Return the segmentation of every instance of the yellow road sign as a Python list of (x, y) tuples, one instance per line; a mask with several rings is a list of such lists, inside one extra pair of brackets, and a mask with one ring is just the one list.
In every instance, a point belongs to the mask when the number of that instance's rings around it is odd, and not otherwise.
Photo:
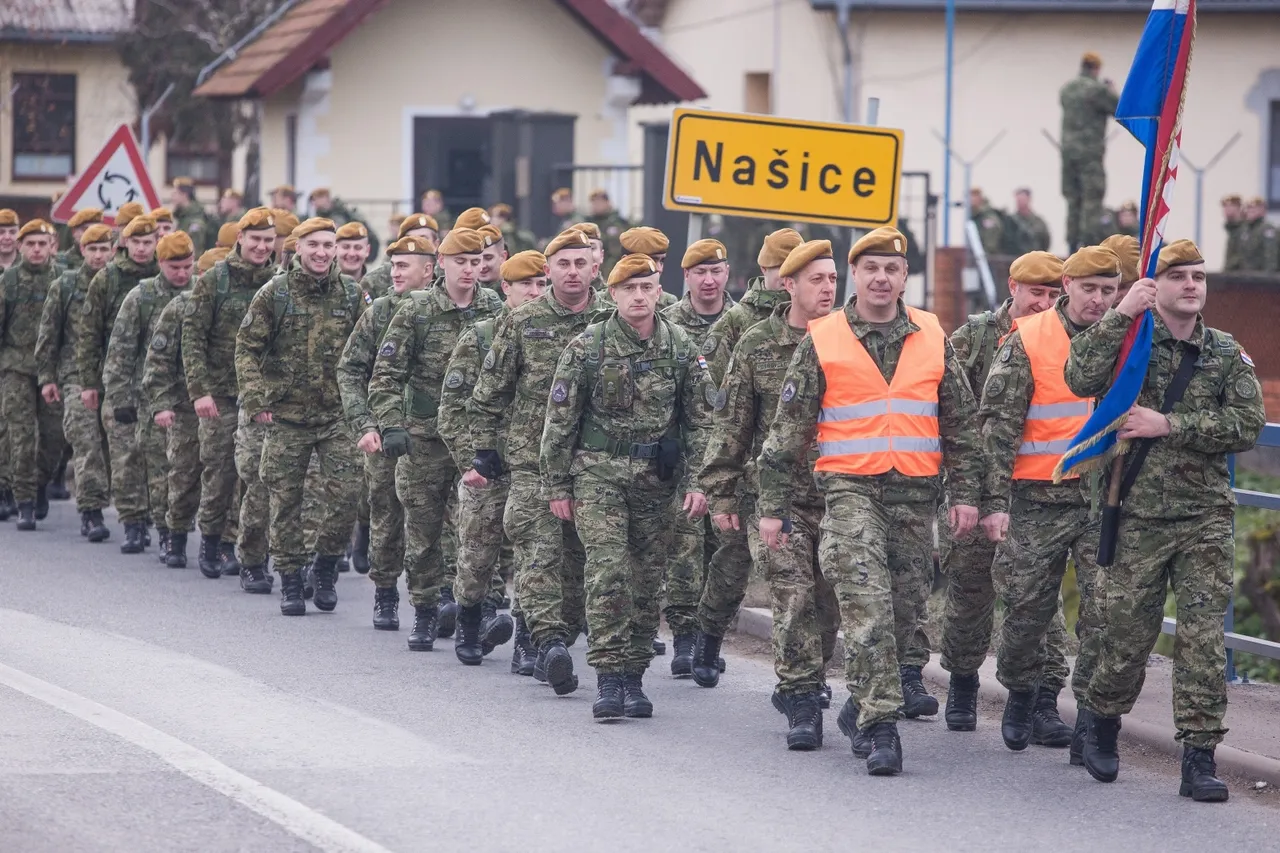
[(809, 121), (683, 108), (674, 110), (669, 140), (664, 207), (693, 212), (825, 223), (854, 227), (873, 227), (896, 224), (902, 165), (903, 131), (895, 129)]

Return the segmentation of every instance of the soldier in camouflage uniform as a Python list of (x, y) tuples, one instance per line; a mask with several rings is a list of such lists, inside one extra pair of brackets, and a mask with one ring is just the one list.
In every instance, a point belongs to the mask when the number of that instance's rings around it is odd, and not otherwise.
[[(121, 246), (115, 258), (92, 278), (84, 299), (76, 342), (77, 369), (82, 387), (81, 398), (87, 408), (99, 409), (105, 357), (111, 331), (126, 296), (143, 279), (154, 277), (159, 272), (155, 257), (156, 223), (148, 217), (139, 215), (129, 220), (121, 232)], [(144, 462), (138, 451), (136, 422), (120, 422), (110, 406), (104, 406), (102, 419), (109, 446), (113, 501), (125, 530), (125, 542), (120, 546), (123, 553), (142, 553), (147, 543), (147, 498)]]
[[(905, 694), (925, 694), (920, 672), (927, 650), (912, 647), (927, 597), (932, 574), (933, 518), (945, 468), (953, 534), (963, 536), (977, 523), (981, 460), (974, 426), (976, 405), (963, 372), (935, 316), (904, 306), (900, 298), (906, 282), (905, 239), (893, 228), (879, 228), (860, 239), (849, 252), (858, 290), (845, 309), (813, 323), (787, 368), (776, 416), (758, 461), (760, 535), (772, 550), (787, 544), (795, 470), (808, 464), (809, 445), (817, 433), (820, 454), (815, 479), (827, 502), (818, 554), (822, 571), (835, 588), (846, 633), (846, 678), (851, 695), (838, 721), (872, 775), (890, 775), (902, 770), (902, 751), (896, 721)], [(889, 396), (905, 401), (888, 408)]]
[(1266, 202), (1261, 196), (1250, 199), (1245, 208), (1240, 244), (1241, 262), (1244, 271), (1259, 273), (1280, 272), (1280, 231), (1266, 219), (1267, 207)]
[[(435, 219), (425, 214), (419, 213), (407, 216), (400, 222), (396, 240), (409, 236), (427, 238), (432, 244), (438, 244), (438, 225)], [(371, 300), (388, 294), (391, 290), (391, 266), (388, 261), (369, 271), (361, 280), (361, 285)]]
[(195, 183), (190, 177), (178, 177), (173, 182), (170, 201), (177, 230), (182, 230), (190, 236), (197, 256), (215, 245), (217, 225), (206, 212), (202, 204), (195, 200)]
[[(699, 483), (707, 494), (712, 517), (722, 538), (732, 532), (745, 532), (751, 546), (747, 566), (753, 558), (769, 584), (773, 622), (772, 639), (778, 684), (772, 699), (774, 706), (788, 717), (788, 749), (811, 750), (821, 747), (821, 708), (824, 704), (825, 666), (834, 652), (840, 614), (833, 589), (818, 566), (818, 544), (824, 503), (813, 482), (812, 464), (796, 466), (791, 491), (791, 532), (786, 547), (775, 552), (761, 545), (755, 503), (759, 488), (755, 464), (777, 409), (785, 372), (809, 322), (829, 314), (836, 298), (836, 270), (833, 258), (816, 258), (799, 268), (785, 265), (767, 267), (793, 301), (780, 303), (770, 316), (742, 334), (727, 365)], [(718, 677), (713, 654), (704, 648), (711, 637), (716, 651), (746, 587), (746, 571), (732, 581), (736, 596), (717, 614), (710, 612), (718, 597), (713, 594), (716, 564), (713, 559), (700, 609), (702, 632), (695, 658), (695, 679), (705, 670)], [(817, 461), (817, 446), (810, 446), (809, 462)], [(708, 616), (718, 616), (718, 624), (710, 626)], [(808, 251), (801, 249), (796, 258), (808, 257)], [(712, 330), (725, 326), (725, 315)]]
[(1019, 255), (1033, 251), (1047, 251), (1051, 243), (1050, 232), (1046, 222), (1031, 207), (1031, 190), (1024, 187), (1015, 191), (1015, 211), (1009, 216), (1019, 233), (1019, 247), (1012, 253)]
[(674, 495), (680, 495), (680, 511), (697, 520), (706, 512), (706, 501), (695, 482), (709, 423), (705, 394), (716, 390), (691, 338), (673, 321), (655, 314), (661, 287), (655, 262), (646, 255), (627, 255), (614, 266), (608, 281), (617, 310), (609, 319), (594, 323), (568, 344), (556, 367), (541, 440), (540, 465), (545, 495), (557, 520), (576, 524), (586, 551), (585, 576), (589, 632), (587, 662), (597, 670), (598, 692), (592, 711), (596, 720), (651, 717), (654, 706), (643, 692), (642, 677), (654, 654), (652, 644), (658, 629), (661, 574), (670, 552)]
[(521, 252), (535, 250), (537, 242), (535, 237), (528, 229), (520, 228), (513, 218), (513, 211), (511, 207), (503, 202), (494, 205), (489, 209), (490, 223), (499, 228), (503, 236), (503, 241), (508, 252), (513, 255)]
[(592, 191), (589, 196), (590, 213), (585, 217), (585, 221), (595, 224), (599, 230), (604, 250), (603, 267), (611, 270), (613, 266), (622, 256), (623, 251), (619, 239), (621, 234), (630, 228), (630, 224), (615, 209), (606, 191), (602, 187)]
[[(6, 208), (0, 210), (0, 274), (20, 261), (17, 244), (17, 236), (20, 224), (20, 219), (15, 211)], [(14, 502), (11, 485), (7, 429), (4, 419), (0, 417), (0, 521), (5, 521), (18, 512)]]
[(217, 214), (215, 218), (219, 224), (236, 223), (238, 224), (247, 212), (244, 207), (242, 193), (234, 188), (227, 188), (223, 192), (218, 202)]
[[(630, 228), (619, 235), (619, 243), (624, 254), (645, 254), (653, 258), (660, 272), (664, 269), (666, 256), (669, 246), (669, 238), (658, 229), (643, 225)], [(658, 310), (661, 311), (678, 302), (678, 297), (664, 289), (659, 299)], [(607, 288), (600, 294), (604, 301), (608, 302)], [(599, 259), (603, 262), (603, 244), (600, 245)]]
[(336, 270), (336, 227), (330, 220), (311, 218), (297, 227), (298, 253), (288, 271), (276, 276), (253, 296), (238, 332), (235, 361), (242, 411), (253, 423), (269, 425), (262, 447), (260, 476), (269, 493), (270, 517), (268, 539), (274, 566), (281, 576), (281, 614), (290, 616), (306, 614), (301, 571), (307, 560), (307, 545), (302, 528), (303, 481), (313, 453), (320, 459), (324, 514), (318, 526), (313, 566), (316, 608), (331, 612), (336, 606), (337, 558), (344, 551), (352, 529), (360, 475), (358, 450), (345, 424), (336, 373), (340, 354), (364, 305), (358, 286)]
[[(1205, 326), (1201, 314), (1206, 295), (1204, 263), (1194, 243), (1179, 239), (1160, 251), (1154, 280), (1140, 279), (1116, 308), (1073, 339), (1064, 377), (1072, 392), (1082, 397), (1103, 396), (1112, 382), (1118, 354), (1130, 324), (1149, 308), (1154, 314), (1152, 352), (1144, 385), (1118, 436), (1122, 440), (1151, 439), (1150, 453), (1123, 502), (1114, 563), (1098, 574), (1096, 594), (1101, 616), (1101, 654), (1087, 689), (1085, 707), (1091, 714), (1083, 750), (1084, 764), (1094, 778), (1113, 782), (1119, 771), (1117, 740), (1122, 716), (1131, 710), (1141, 690), (1148, 656), (1159, 636), (1169, 586), (1177, 603), (1177, 635), (1174, 647), (1173, 710), (1177, 738), (1184, 746), (1180, 794), (1202, 801), (1226, 801), (1229, 791), (1215, 776), (1214, 749), (1227, 733), (1222, 721), (1227, 703), (1223, 620), (1232, 595), (1234, 566), (1233, 496), (1228, 471), (1228, 455), (1251, 449), (1266, 422), (1261, 389), (1250, 358), (1230, 335)], [(1157, 411), (1184, 359), (1193, 369), (1185, 391), (1167, 416)]]
[(1031, 743), (1053, 747), (1070, 746), (1073, 732), (1059, 717), (1057, 705), (1065, 663), (1047, 661), (1063, 653), (1053, 635), (1061, 631), (1061, 586), (1069, 558), (1074, 560), (1080, 600), (1076, 631), (1081, 643), (1072, 686), (1080, 703), (1098, 657), (1098, 627), (1094, 593), (1099, 527), (1090, 510), (1089, 495), (1076, 474), (1054, 483), (1056, 463), (1092, 412), (1090, 401), (1073, 396), (1062, 380), (1070, 339), (1102, 317), (1114, 301), (1122, 277), (1118, 255), (1105, 247), (1087, 247), (1074, 253), (1063, 265), (1053, 256), (1034, 258), (1025, 277), (1051, 280), (1058, 274), (1066, 292), (1049, 311), (1018, 317), (990, 368), (979, 409), (985, 464), (981, 525), (989, 540), (998, 543), (1002, 567), (1000, 593), (1006, 609), (997, 654), (997, 679), (1010, 691), (1001, 728), (1006, 747), (1018, 752)]
[[(378, 238), (369, 227), (365, 218), (356, 210), (350, 207), (339, 198), (333, 197), (329, 188), (317, 188), (310, 193), (309, 198), (314, 216), (330, 219), (340, 228), (349, 224), (357, 223), (363, 227), (370, 250), (369, 256), (376, 257), (380, 248)], [(344, 269), (344, 273), (358, 279), (353, 273)]]
[(75, 270), (84, 263), (84, 257), (81, 251), (80, 241), (86, 229), (91, 225), (102, 223), (104, 216), (103, 211), (97, 208), (84, 208), (76, 212), (67, 222), (67, 227), (71, 233), (74, 243), (64, 251), (58, 253), (57, 260), (59, 265), (65, 270)]
[(476, 454), (471, 467), (489, 481), (509, 472), (511, 481), (503, 525), (514, 549), (516, 595), (538, 652), (533, 677), (549, 683), (559, 696), (575, 691), (578, 682), (564, 641), (584, 625), (583, 576), (584, 551), (574, 525), (553, 516), (542, 493), (538, 459), (544, 418), (556, 363), (567, 342), (583, 330), (604, 305), (589, 285), (596, 273), (588, 238), (577, 230), (566, 230), (546, 245), (551, 291), (513, 311), (496, 324), (493, 344), (483, 363), (471, 400), (472, 439)]
[(177, 230), (174, 216), (172, 212), (168, 207), (160, 206), (147, 213), (146, 216), (151, 219), (156, 223), (156, 228), (157, 240)]
[(337, 260), (341, 273), (360, 282), (368, 271), (367, 263), (371, 255), (371, 233), (363, 222), (357, 220), (340, 225), (337, 232), (338, 256)]
[(1089, 52), (1082, 57), (1080, 73), (1061, 88), (1059, 97), (1063, 115), (1060, 139), (1062, 192), (1067, 204), (1066, 241), (1071, 252), (1106, 235), (1094, 233), (1101, 220), (1103, 200), (1106, 188), (1106, 176), (1104, 163), (1107, 122), (1114, 114), (1119, 98), (1110, 81), (1099, 81), (1098, 76), (1102, 63), (1097, 53)]
[[(564, 186), (553, 191), (550, 198), (551, 210), (557, 233), (567, 230), (575, 224), (585, 221), (585, 217), (576, 209), (571, 189)], [(542, 242), (549, 242), (553, 236)]]
[(1134, 237), (1138, 237), (1139, 215), (1136, 202), (1127, 199), (1117, 210), (1115, 233)]
[(429, 286), (433, 278), (436, 256), (435, 243), (423, 236), (406, 236), (392, 243), (387, 250), (393, 280), (391, 292), (372, 300), (369, 309), (362, 314), (346, 344), (338, 368), (338, 380), (348, 424), (364, 454), (364, 479), (369, 497), (369, 530), (363, 534), (369, 543), (369, 575), (375, 586), (373, 627), (380, 630), (399, 630), (397, 582), (404, 564), (404, 509), (396, 493), (396, 459), (383, 453), (380, 426), (370, 407), (368, 392), (377, 354), (394, 313), (410, 299), (410, 294)]
[[(528, 629), (517, 602), (511, 618), (497, 613), (513, 569), (514, 557), (509, 540), (503, 533), (502, 521), (510, 488), (510, 477), (506, 473), (490, 482), (471, 468), (475, 455), (467, 408), (485, 358), (492, 347), (497, 322), (517, 307), (541, 296), (547, 280), (547, 259), (538, 251), (525, 251), (509, 258), (501, 267), (502, 286), (506, 300), (495, 317), (482, 320), (463, 332), (449, 359), (441, 394), (437, 428), (462, 475), (459, 490), (458, 522), (460, 545), (453, 593), (468, 620), (476, 606), (481, 608), (480, 642), (482, 655), (516, 634), (511, 670), (515, 674), (532, 675), (536, 654), (529, 637)], [(457, 651), (466, 664), (476, 659), (475, 650)], [(508, 424), (499, 427), (504, 433)]]
[(0, 210), (0, 273), (17, 263), (19, 259), (17, 234), (20, 226), (20, 220), (16, 212), (11, 209), (5, 208)]
[(117, 314), (105, 355), (103, 372), (104, 396), (117, 424), (134, 425), (137, 467), (131, 470), (126, 491), (133, 492), (136, 477), (140, 479), (149, 516), (155, 518), (161, 562), (165, 561), (169, 551), (168, 530), (166, 519), (168, 507), (167, 477), (169, 472), (164, 437), (152, 421), (152, 413), (141, 383), (147, 352), (160, 314), (177, 293), (185, 291), (190, 283), (195, 261), (192, 239), (185, 232), (175, 231), (157, 241), (155, 253), (160, 269), (160, 275), (142, 281), (126, 295)]
[(109, 502), (109, 479), (106, 442), (99, 410), (87, 407), (82, 399), (75, 351), (82, 318), (82, 305), (91, 280), (107, 263), (112, 254), (113, 235), (110, 226), (98, 224), (87, 227), (80, 237), (80, 252), (84, 260), (79, 268), (65, 271), (50, 287), (44, 306), (35, 350), (37, 373), (42, 395), (46, 400), (61, 401), (63, 408), (63, 433), (72, 447), (77, 510), (81, 515), (81, 533), (92, 542), (100, 542), (109, 537), (102, 512)]
[(1245, 228), (1243, 215), (1243, 203), (1240, 195), (1233, 193), (1223, 197), (1221, 201), (1224, 223), (1227, 236), (1223, 272), (1235, 272), (1244, 270), (1244, 261), (1242, 251), (1242, 241)]
[(970, 190), (970, 217), (977, 227), (983, 249), (988, 256), (1001, 254), (1005, 243), (1005, 218), (1002, 212), (992, 207), (981, 189), (975, 187)]
[(458, 481), (458, 470), (437, 431), (436, 422), (447, 362), (461, 332), (477, 321), (497, 314), (501, 303), (496, 294), (478, 285), (477, 276), (481, 253), (490, 237), (465, 227), (454, 227), (438, 247), (445, 277), (428, 289), (415, 292), (396, 310), (384, 335), (369, 383), (369, 407), (380, 428), (382, 453), (396, 460), (396, 490), (405, 512), (405, 568), (410, 601), (415, 610), (415, 622), (407, 644), (413, 651), (431, 651), (440, 630), (440, 600), (448, 583), (448, 603), (452, 603), (452, 580), (445, 568), (441, 544), (447, 505)]
[(442, 193), (435, 189), (429, 189), (423, 193), (420, 202), (420, 208), (419, 213), (427, 216), (438, 224), (436, 231), (440, 233), (446, 232), (455, 225), (454, 217), (444, 204)]

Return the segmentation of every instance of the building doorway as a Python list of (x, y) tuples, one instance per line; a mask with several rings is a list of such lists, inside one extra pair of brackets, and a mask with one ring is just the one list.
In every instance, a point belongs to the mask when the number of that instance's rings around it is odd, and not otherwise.
[(414, 198), (418, 198), (429, 189), (438, 189), (443, 195), (446, 206), (455, 215), (469, 207), (484, 206), (491, 195), (491, 120), (487, 117), (415, 117), (413, 126)]

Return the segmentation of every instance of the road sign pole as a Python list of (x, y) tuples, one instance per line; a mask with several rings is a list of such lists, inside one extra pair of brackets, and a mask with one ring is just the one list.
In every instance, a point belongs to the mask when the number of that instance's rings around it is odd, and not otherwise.
[(703, 238), (704, 223), (704, 215), (690, 212), (688, 222), (686, 249)]
[[(878, 123), (878, 113), (881, 100), (877, 97), (869, 97), (867, 103), (866, 124), (875, 127)], [(853, 264), (847, 264), (844, 290), (839, 303), (843, 304), (849, 300), (855, 291), (855, 285), (853, 277)], [(849, 229), (850, 248), (857, 239), (857, 229)], [(895, 227), (898, 223), (892, 223)]]

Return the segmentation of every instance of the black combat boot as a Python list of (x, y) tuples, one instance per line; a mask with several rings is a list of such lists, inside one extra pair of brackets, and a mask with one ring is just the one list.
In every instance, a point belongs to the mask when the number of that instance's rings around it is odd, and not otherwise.
[(922, 682), (921, 667), (917, 666), (900, 665), (899, 669), (904, 701), (901, 710), (905, 717), (912, 719), (924, 716), (935, 716), (939, 708), (937, 700), (927, 692)]
[(643, 673), (623, 674), (623, 713), (626, 718), (651, 718), (653, 714), (653, 706), (652, 702), (643, 691)]
[(482, 664), (484, 652), (481, 646), (480, 635), (482, 616), (482, 608), (480, 604), (460, 607), (457, 619), (455, 642), (455, 655), (463, 665), (476, 666)]
[(68, 462), (64, 456), (59, 463), (48, 486), (47, 494), (50, 500), (55, 500), (62, 501), (71, 499), (71, 495), (65, 484)]
[(35, 503), (30, 501), (25, 501), (18, 504), (18, 516), (16, 526), (19, 531), (32, 531), (36, 529)]
[(239, 576), (241, 589), (245, 592), (253, 594), (271, 594), (274, 583), (273, 577), (267, 573), (265, 563), (256, 565), (242, 565)]
[(1078, 704), (1076, 720), (1069, 751), (1069, 764), (1073, 766), (1083, 766), (1083, 747), (1089, 724), (1095, 717), (1094, 712), (1079, 705)]
[(438, 616), (439, 610), (437, 604), (415, 605), (415, 618), (413, 627), (408, 639), (408, 648), (413, 651), (432, 651), (438, 634)]
[(207, 579), (219, 579), (222, 575), (220, 548), (220, 535), (202, 535), (200, 547), (198, 553), (198, 566), (200, 571)]
[(1085, 736), (1082, 754), (1084, 766), (1093, 778), (1102, 782), (1114, 782), (1118, 776), (1119, 763), (1118, 748), (1118, 735), (1121, 728), (1121, 718), (1095, 715), (1090, 721)]
[(0, 521), (7, 521), (15, 512), (13, 505), (13, 497), (10, 489), (4, 489), (0, 494)]
[(139, 522), (125, 523), (125, 540), (120, 549), (123, 554), (141, 554), (145, 549), (146, 528), (144, 523)]
[(1032, 723), (1032, 735), (1031, 740), (1033, 744), (1057, 748), (1070, 746), (1073, 734), (1072, 728), (1062, 720), (1057, 707), (1058, 692), (1042, 685), (1036, 695)]
[(788, 750), (799, 751), (810, 751), (818, 749), (822, 746), (822, 714), (817, 693), (799, 693), (791, 696), (788, 706), (789, 711), (787, 715), (789, 729), (787, 737)]
[(653, 654), (656, 656), (665, 656), (667, 649), (665, 642), (660, 639), (655, 637), (652, 643)]
[[(833, 693), (830, 685), (824, 682), (821, 687), (819, 693), (819, 706), (823, 709), (829, 709)], [(721, 673), (725, 670), (721, 667)]]
[(370, 524), (358, 524), (356, 531), (351, 553), (351, 565), (358, 574), (367, 574), (370, 569), (368, 553), (370, 542)]
[(88, 517), (89, 527), (87, 534), (87, 538), (89, 542), (98, 543), (104, 541), (110, 537), (110, 530), (105, 526), (102, 510), (98, 510), (91, 510), (86, 513)]
[(311, 600), (315, 593), (315, 580), (313, 566), (315, 556), (313, 555), (312, 560), (307, 563), (301, 570), (302, 583), (303, 587), (303, 596), (304, 600)]
[(679, 677), (692, 675), (694, 647), (697, 634), (689, 633), (687, 634), (676, 634), (673, 638), (674, 650), (670, 666), (671, 675)]
[(167, 565), (167, 560), (169, 549), (170, 537), (170, 533), (167, 528), (157, 527), (158, 541), (158, 562)]
[(49, 507), (49, 500), (46, 485), (40, 485), (37, 490), (37, 494), (34, 507), (34, 515), (37, 520), (43, 520), (48, 517)]
[(1189, 797), (1198, 802), (1223, 802), (1228, 799), (1229, 793), (1226, 784), (1216, 777), (1216, 764), (1213, 748), (1208, 749), (1185, 746), (1182, 761), (1182, 778), (1179, 791), (1180, 796)]
[(510, 616), (504, 613), (499, 613), (496, 602), (485, 599), (480, 606), (481, 610), (480, 637), (482, 651), (485, 656), (489, 655), (494, 649), (510, 640), (514, 631), (514, 623)]
[(89, 511), (83, 511), (81, 514), (81, 520), (80, 535), (86, 538), (92, 525), (90, 513)]
[(532, 674), (533, 678), (540, 683), (547, 684), (546, 669), (546, 663), (548, 647), (545, 643), (544, 645), (538, 648), (535, 657), (535, 662)]
[(398, 631), (399, 627), (398, 609), (399, 601), (398, 589), (394, 587), (385, 588), (379, 587), (375, 589), (373, 627), (378, 630)]
[(336, 564), (338, 558), (334, 555), (318, 555), (315, 559), (313, 565), (313, 574), (315, 579), (316, 589), (314, 600), (315, 605), (320, 611), (329, 612), (334, 610), (338, 602), (338, 597), (336, 593), (336, 585), (338, 572)]
[(335, 567), (337, 572), (342, 573), (346, 573), (350, 571), (350, 566), (349, 543), (348, 545), (348, 550), (346, 550), (340, 555), (335, 558)]
[(150, 520), (139, 523), (141, 529), (142, 537), (142, 544), (144, 549), (151, 546), (152, 542), (150, 531)]
[(172, 531), (168, 538), (168, 549), (163, 561), (168, 568), (187, 568), (187, 556), (186, 551), (188, 535), (186, 531)]
[(544, 670), (547, 683), (552, 687), (556, 695), (566, 695), (575, 691), (579, 685), (578, 677), (574, 674), (572, 658), (562, 640), (554, 639), (545, 644), (545, 663)]
[(840, 731), (851, 740), (852, 753), (856, 758), (865, 759), (869, 757), (874, 747), (868, 731), (862, 731), (857, 726), (857, 719), (860, 710), (850, 697), (842, 708), (837, 719), (837, 724)]
[(883, 776), (895, 775), (901, 772), (903, 768), (902, 746), (896, 723), (892, 722), (881, 722), (869, 726), (868, 734), (872, 747), (866, 763), (868, 775)]
[(623, 686), (623, 677), (616, 673), (598, 673), (598, 694), (593, 706), (593, 717), (597, 720), (610, 720), (620, 718), (624, 715)]
[(459, 607), (453, 594), (452, 587), (447, 586), (440, 588), (439, 613), (437, 627), (438, 637), (443, 638), (453, 637), (455, 629)]
[(979, 677), (977, 673), (966, 675), (952, 673), (950, 677), (948, 695), (944, 714), (947, 727), (950, 731), (969, 732), (975, 731), (977, 718), (977, 697), (979, 685)]
[(1001, 733), (1003, 741), (1007, 748), (1014, 751), (1024, 750), (1031, 740), (1033, 725), (1032, 717), (1037, 694), (1034, 690), (1020, 691), (1010, 690), (1002, 718)]
[(240, 574), (241, 566), (235, 554), (235, 544), (228, 541), (221, 541), (219, 548), (219, 558), (223, 576), (236, 576)]
[(511, 673), (526, 676), (532, 676), (538, 653), (533, 645), (527, 625), (522, 615), (517, 617), (515, 621), (514, 646), (511, 664)]
[(302, 578), (300, 569), (295, 571), (281, 574), (281, 597), (280, 608), (282, 615), (291, 616), (301, 616), (306, 614), (306, 604), (302, 594)]
[(691, 671), (695, 682), (699, 687), (712, 688), (717, 686), (721, 672), (717, 662), (721, 645), (722, 639), (700, 631), (696, 636), (691, 665)]

